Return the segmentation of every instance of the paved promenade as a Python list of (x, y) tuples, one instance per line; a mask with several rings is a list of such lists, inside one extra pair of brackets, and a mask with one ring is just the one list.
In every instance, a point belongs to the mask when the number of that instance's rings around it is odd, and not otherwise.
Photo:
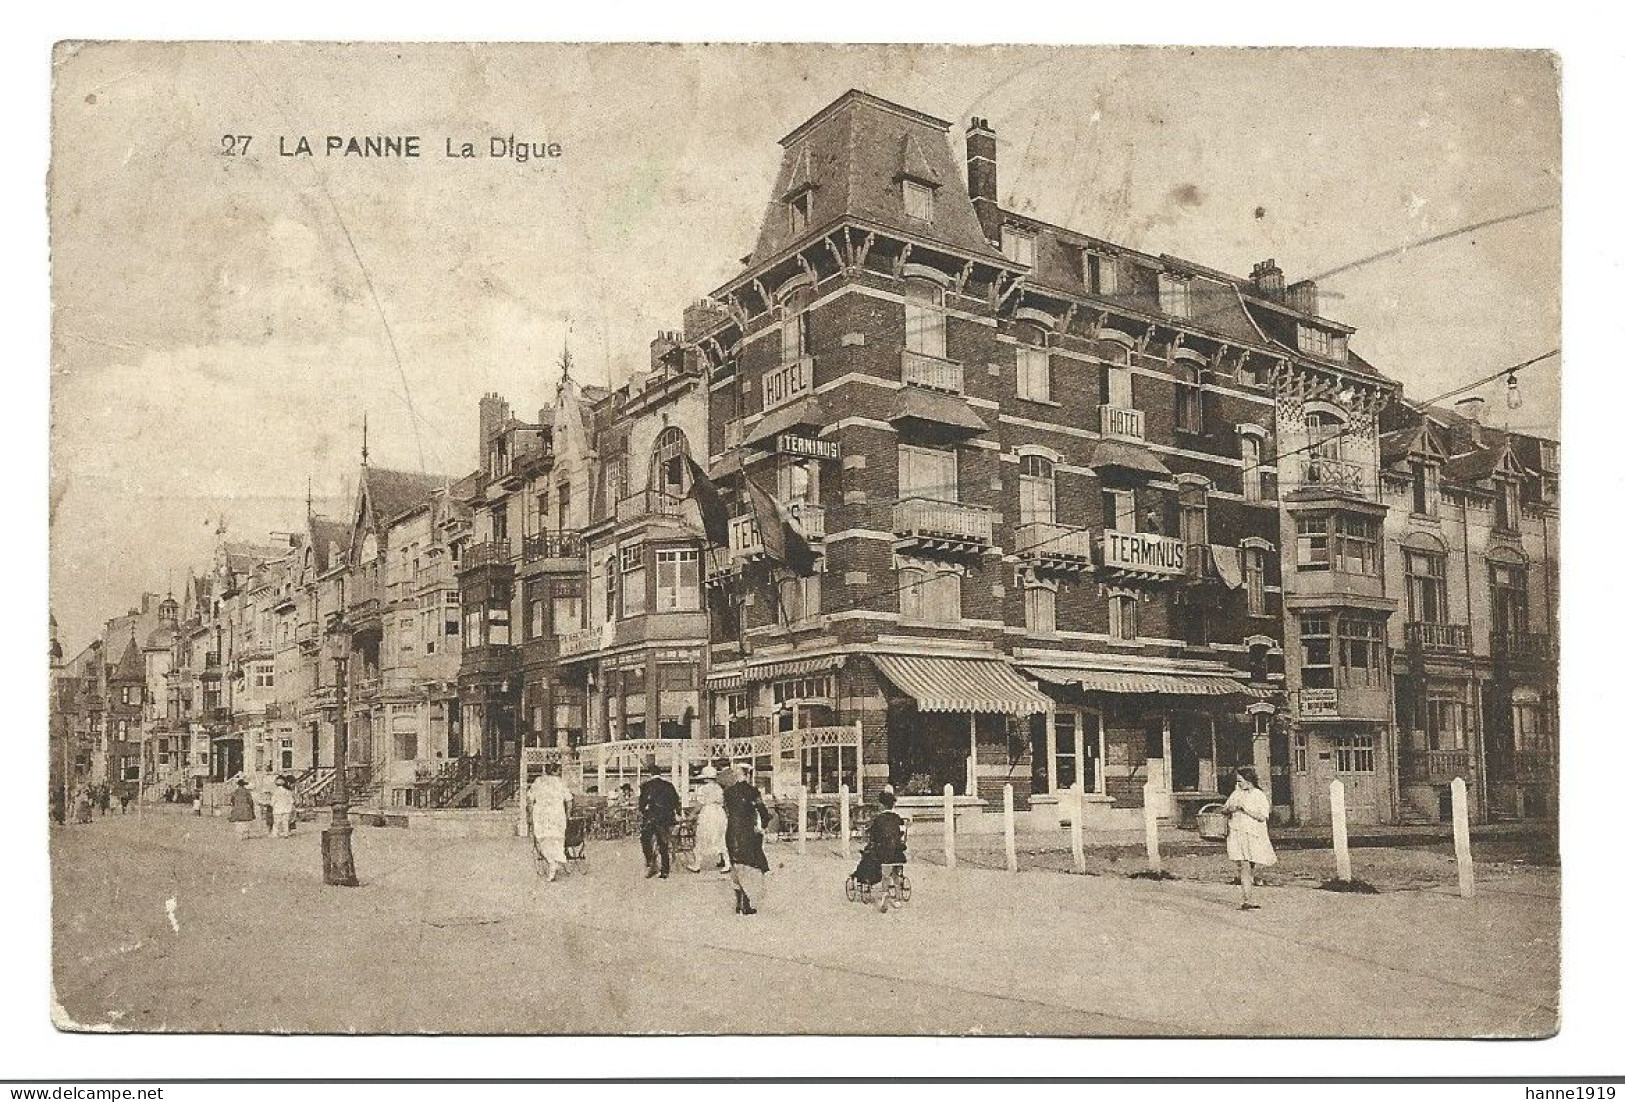
[[(1180, 881), (1136, 880), (1101, 855), (1097, 875), (1069, 875), (1060, 860), (1013, 875), (973, 859), (949, 871), (921, 852), (912, 904), (886, 916), (843, 900), (847, 866), (830, 842), (769, 847), (775, 866), (760, 916), (734, 917), (727, 882), (709, 873), (646, 882), (634, 841), (590, 843), (590, 872), (547, 886), (534, 876), (525, 839), (445, 839), (410, 830), (357, 827), (354, 846), (362, 887), (342, 890), (321, 885), (317, 833), (308, 823), (291, 839), (238, 841), (224, 820), (151, 814), (53, 831), (58, 1023), (67, 1027), (193, 1031), (585, 1033), (658, 1032), (1538, 1036), (1557, 1027), (1558, 870), (1501, 863), (1480, 869), (1478, 899), (1456, 899), (1447, 862), (1368, 896), (1316, 891), (1315, 853), (1285, 854), (1258, 912), (1242, 912), (1215, 856), (1179, 856)], [(1414, 872), (1416, 857), (1369, 849), (1365, 857)]]

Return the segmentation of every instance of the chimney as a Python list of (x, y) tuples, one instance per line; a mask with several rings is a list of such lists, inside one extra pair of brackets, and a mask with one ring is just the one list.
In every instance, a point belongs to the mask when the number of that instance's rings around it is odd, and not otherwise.
[(1485, 402), (1484, 398), (1476, 396), (1469, 396), (1456, 400), (1455, 405), (1456, 412), (1466, 423), (1457, 427), (1457, 431), (1452, 433), (1453, 443), (1460, 446), (1462, 451), (1469, 447), (1482, 447), (1482, 432), (1481, 417)]
[[(501, 432), (503, 427), (511, 418), (511, 407), (498, 393), (491, 392), (481, 396), (479, 412), (480, 444), (482, 455), (482, 461), (487, 463), (492, 439)], [(490, 474), (488, 468), (485, 473)]]
[(1259, 295), (1277, 301), (1283, 301), (1286, 293), (1284, 275), (1282, 271), (1272, 258), (1254, 265), (1250, 281)]
[(657, 332), (656, 336), (650, 343), (650, 363), (651, 369), (658, 372), (667, 366), (667, 356), (681, 345), (681, 333), (661, 330)]
[(998, 206), (997, 167), (997, 149), (994, 129), (984, 118), (972, 117), (967, 133), (966, 143), (969, 192), (973, 207), (979, 219), (985, 236), (996, 246), (1001, 242), (1001, 221)]
[(1303, 280), (1286, 287), (1286, 301), (1288, 306), (1305, 315), (1318, 316), (1318, 291), (1316, 283), (1312, 280)]
[(702, 298), (692, 303), (683, 310), (682, 327), (683, 333), (692, 339), (708, 334), (723, 322), (726, 316), (725, 312), (721, 306), (712, 300)]

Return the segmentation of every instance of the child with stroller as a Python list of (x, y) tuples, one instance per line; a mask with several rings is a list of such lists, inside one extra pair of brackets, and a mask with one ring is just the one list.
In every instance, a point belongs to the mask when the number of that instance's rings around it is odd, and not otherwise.
[[(885, 872), (884, 866), (906, 864), (905, 822), (895, 811), (896, 796), (889, 790), (883, 790), (878, 797), (881, 809), (874, 817), (869, 828), (869, 841), (860, 854), (860, 860), (852, 878), (860, 884), (871, 887), (882, 884)], [(879, 906), (882, 913), (887, 912), (892, 894), (883, 887), (879, 893)]]

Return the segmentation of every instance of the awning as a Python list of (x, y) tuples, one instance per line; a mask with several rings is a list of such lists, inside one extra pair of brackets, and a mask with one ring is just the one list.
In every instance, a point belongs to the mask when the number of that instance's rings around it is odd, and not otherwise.
[(995, 659), (872, 655), (872, 660), (881, 673), (901, 691), (915, 700), (917, 708), (923, 712), (977, 712), (1030, 715), (1050, 710), (1054, 704), (1004, 660)]
[(902, 420), (919, 420), (975, 433), (987, 432), (989, 425), (964, 400), (952, 395), (911, 386), (906, 386), (897, 392), (888, 421), (895, 423)]
[(751, 684), (804, 676), (840, 668), (846, 659), (843, 655), (822, 656), (752, 664), (743, 669), (713, 673), (707, 677), (707, 688), (716, 691), (735, 691), (745, 686), (747, 673)]
[(752, 447), (771, 442), (780, 434), (801, 426), (821, 426), (825, 424), (824, 411), (815, 397), (805, 397), (770, 412), (764, 416), (751, 428), (742, 441), (744, 446)]
[(1087, 465), (1096, 470), (1111, 469), (1123, 470), (1154, 477), (1170, 477), (1171, 473), (1167, 467), (1145, 448), (1114, 440), (1102, 440), (1097, 445)]
[(1122, 694), (1160, 694), (1205, 696), (1252, 695), (1244, 684), (1236, 679), (1219, 675), (1185, 675), (1083, 670), (1028, 665), (1025, 670), (1042, 681), (1060, 685), (1075, 686), (1083, 691)]

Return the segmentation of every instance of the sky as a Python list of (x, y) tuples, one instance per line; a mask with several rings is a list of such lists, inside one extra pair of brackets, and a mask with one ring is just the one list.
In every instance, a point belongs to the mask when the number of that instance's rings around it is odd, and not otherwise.
[[(1240, 274), (1273, 257), (1291, 280), (1321, 276), (1321, 312), (1358, 328), (1350, 347), (1425, 399), (1559, 346), (1560, 129), (1556, 62), (1532, 52), (938, 47), (335, 46), (198, 44), (97, 44), (56, 56), (51, 177), (52, 339), (51, 606), (70, 654), (146, 591), (163, 592), (209, 561), (222, 518), (229, 539), (257, 540), (301, 526), (308, 482), (321, 513), (348, 516), (365, 420), (372, 463), (455, 476), (474, 468), (478, 397), (497, 390), (527, 419), (551, 396), (566, 341), (583, 381), (618, 383), (643, 364), (655, 331), (680, 327), (682, 307), (728, 280), (752, 246), (779, 161), (779, 139), (849, 87), (863, 89), (951, 121), (958, 155), (969, 116), (987, 117), (997, 130), (1003, 204), (1099, 237)], [(1487, 422), (1558, 436), (1560, 357), (1521, 373), (1522, 408), (1510, 411), (1501, 385), (1483, 388)], [(326, 135), (419, 134), (424, 155), (415, 161), (322, 156)], [(444, 143), (508, 138), (562, 146), (556, 159), (445, 158)], [(225, 156), (222, 136), (250, 135), (247, 155)], [(303, 134), (317, 150), (313, 158), (280, 156)], [(1429, 244), (1413, 244), (1513, 214), (1523, 216)]]

